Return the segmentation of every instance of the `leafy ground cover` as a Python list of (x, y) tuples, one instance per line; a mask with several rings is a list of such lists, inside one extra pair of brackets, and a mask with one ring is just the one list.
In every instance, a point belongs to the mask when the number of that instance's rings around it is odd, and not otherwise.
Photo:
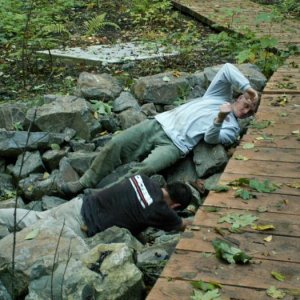
[[(236, 35), (223, 32), (219, 34), (212, 29), (173, 9), (170, 0), (126, 0), (122, 1), (114, 0), (109, 1), (97, 0), (30, 0), (26, 1), (16, 0), (0, 0), (0, 101), (15, 100), (31, 100), (38, 99), (45, 93), (59, 93), (66, 94), (71, 92), (81, 71), (100, 72), (108, 72), (117, 76), (126, 84), (131, 84), (134, 78), (172, 70), (191, 72), (202, 69), (207, 66), (225, 62), (249, 62), (259, 64), (269, 76), (280, 63), (282, 57), (269, 50), (274, 44), (275, 40), (256, 41), (253, 34), (249, 34), (244, 40)], [(58, 59), (41, 57), (36, 54), (36, 50), (71, 47), (84, 47), (97, 44), (111, 44), (130, 41), (158, 41), (164, 44), (180, 46), (183, 52), (179, 55), (171, 58), (150, 60), (128, 65), (94, 65), (83, 63), (69, 64)]]

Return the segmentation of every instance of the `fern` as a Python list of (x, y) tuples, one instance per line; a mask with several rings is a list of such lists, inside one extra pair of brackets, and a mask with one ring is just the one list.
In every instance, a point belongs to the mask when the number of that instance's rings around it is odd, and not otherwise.
[(65, 24), (57, 23), (53, 23), (55, 24), (50, 24), (43, 27), (42, 30), (44, 32), (48, 34), (65, 34), (70, 35), (70, 33), (64, 25)]
[(116, 24), (112, 22), (105, 21), (106, 15), (106, 13), (102, 13), (104, 14), (99, 15), (84, 23), (87, 30), (87, 34), (89, 35), (94, 34), (106, 26), (110, 26), (116, 28), (116, 29), (120, 29), (120, 27)]

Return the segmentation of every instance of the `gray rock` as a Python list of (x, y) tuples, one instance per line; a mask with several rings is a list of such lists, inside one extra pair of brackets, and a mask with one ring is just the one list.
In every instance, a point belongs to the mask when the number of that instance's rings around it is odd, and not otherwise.
[(217, 173), (209, 177), (205, 180), (204, 186), (206, 190), (211, 190), (215, 188), (218, 184), (220, 178), (222, 174), (223, 173)]
[(82, 175), (89, 167), (97, 155), (99, 153), (95, 152), (87, 152), (80, 151), (76, 152), (72, 152), (68, 153), (67, 158), (68, 163), (69, 163), (74, 170), (80, 175)]
[(41, 205), (43, 210), (48, 210), (55, 207), (60, 205), (66, 203), (67, 201), (61, 198), (53, 196), (48, 196), (46, 195), (42, 197)]
[(92, 142), (95, 144), (96, 148), (101, 147), (102, 147), (108, 142), (112, 139), (112, 134), (106, 134), (108, 135), (101, 136), (93, 139)]
[(24, 148), (29, 151), (39, 149), (39, 150), (48, 149), (51, 147), (51, 144), (56, 144), (61, 145), (64, 141), (65, 136), (64, 134), (44, 132), (33, 132), (29, 133), (29, 139), (28, 136), (28, 132), (22, 131), (0, 131), (0, 156), (11, 157), (15, 157), (24, 152)]
[(123, 130), (133, 126), (133, 125), (137, 124), (146, 119), (146, 116), (140, 111), (138, 111), (134, 109), (128, 109), (124, 111), (123, 111), (119, 114), (118, 115), (118, 119), (119, 117), (121, 127)]
[(132, 109), (140, 110), (140, 106), (139, 106), (138, 102), (130, 92), (122, 92), (119, 97), (114, 100), (113, 105), (113, 111), (118, 113), (119, 112), (123, 111), (129, 108), (134, 108)]
[[(266, 77), (261, 72), (258, 67), (252, 64), (237, 64), (239, 65), (235, 65), (249, 80), (252, 87), (258, 91), (262, 91), (267, 81)], [(204, 73), (208, 84), (212, 81), (218, 71), (223, 65), (216, 65), (218, 66), (209, 67), (204, 69)]]
[(102, 116), (100, 121), (102, 128), (103, 131), (114, 132), (120, 129), (120, 126), (119, 121), (116, 116), (110, 115), (104, 115), (106, 116)]
[(201, 72), (197, 71), (189, 76), (188, 78), (189, 84), (191, 88), (186, 98), (189, 99), (193, 99), (198, 97), (202, 97), (206, 91), (207, 87), (208, 87), (207, 82), (207, 80), (204, 74), (204, 72)]
[(166, 179), (168, 183), (171, 183), (176, 181), (180, 181), (184, 182), (189, 181), (193, 181), (197, 179), (198, 178), (194, 163), (193, 164), (193, 159), (191, 154), (190, 154), (185, 157), (177, 162), (172, 166), (166, 169), (163, 173), (166, 174)]
[(193, 149), (194, 156), (193, 160), (195, 164), (198, 177), (204, 177), (213, 174), (222, 170), (226, 165), (228, 161), (228, 157), (223, 145), (220, 144), (216, 145), (210, 145), (202, 141)]
[(69, 158), (64, 158), (60, 161), (59, 168), (59, 172), (57, 180), (61, 180), (62, 182), (66, 182), (75, 181), (79, 179), (79, 177), (77, 173), (71, 165), (68, 159)]
[(190, 93), (191, 88), (188, 79), (189, 75), (186, 73), (181, 73), (180, 77), (175, 77), (171, 71), (166, 73), (162, 73), (151, 76), (142, 77), (138, 79), (132, 87), (134, 95), (138, 98), (137, 99), (143, 102), (149, 102), (161, 104), (173, 104), (174, 101), (181, 97), (186, 96)]
[(106, 101), (115, 99), (121, 92), (122, 88), (118, 80), (112, 76), (106, 73), (100, 74), (95, 74), (83, 72), (79, 76), (78, 83), (77, 87), (80, 95), (87, 99), (97, 99)]
[(102, 232), (96, 234), (95, 236), (88, 238), (85, 240), (87, 244), (90, 248), (91, 249), (99, 244), (123, 243), (125, 243), (128, 247), (137, 251), (141, 251), (143, 249), (143, 245), (126, 229), (124, 228), (120, 228), (116, 226), (112, 226), (114, 227), (109, 228)]
[[(45, 170), (44, 167), (39, 151), (34, 151), (36, 152), (25, 152), (24, 155), (22, 154), (19, 155), (17, 161), (12, 170), (13, 175), (18, 178), (23, 178), (28, 176), (29, 174), (34, 173), (39, 173)], [(23, 166), (22, 164), (23, 161)]]
[(85, 140), (71, 140), (70, 143), (71, 146), (73, 151), (76, 152), (76, 151), (91, 152), (95, 150), (95, 144), (93, 143), (86, 143)]
[(45, 173), (43, 174), (37, 173), (39, 174), (30, 174), (29, 177), (23, 178), (25, 179), (20, 180), (19, 185), (20, 188), (25, 197), (30, 200), (39, 200), (45, 195), (57, 195), (59, 192), (57, 186), (57, 180), (59, 180), (59, 174), (58, 170), (56, 170), (52, 172), (50, 176)]
[[(7, 227), (8, 226), (2, 225), (0, 224), (0, 240), (11, 233), (9, 231)], [(0, 296), (0, 298), (1, 300), (2, 298)], [(0, 294), (1, 295), (1, 291)]]
[(147, 103), (142, 105), (141, 110), (147, 117), (154, 116), (157, 114), (156, 108), (154, 104), (152, 103)]
[(30, 201), (29, 203), (25, 205), (25, 209), (31, 210), (34, 211), (41, 211), (39, 212), (43, 211), (42, 202), (40, 201)]
[(7, 193), (7, 191), (13, 191), (14, 189), (13, 183), (13, 179), (11, 175), (4, 173), (0, 173), (0, 195), (3, 194)]
[(94, 119), (92, 114), (90, 108), (89, 104), (82, 98), (74, 96), (57, 96), (55, 101), (30, 110), (27, 113), (26, 118), (29, 120), (34, 122), (34, 124), (39, 130), (59, 133), (64, 131), (66, 127), (71, 128), (75, 130), (78, 136), (84, 139), (90, 139), (95, 126), (100, 126), (98, 122)]
[(0, 299), (5, 300), (12, 300), (12, 299), (6, 288), (4, 286), (0, 280)]
[[(0, 203), (0, 209), (7, 208), (14, 208), (16, 203), (16, 199), (17, 198), (13, 197), (5, 200), (1, 200)], [(25, 205), (23, 199), (20, 197), (18, 197), (17, 200), (17, 206), (15, 207), (20, 208), (25, 208)]]
[(60, 160), (67, 155), (67, 154), (70, 150), (70, 147), (64, 147), (66, 148), (55, 150), (49, 150), (44, 153), (43, 152), (42, 159), (45, 164), (50, 170), (54, 170), (58, 168)]
[(4, 159), (0, 158), (0, 173), (6, 172), (5, 171), (6, 165), (6, 161)]
[[(72, 258), (77, 258), (89, 251), (82, 238), (78, 237), (72, 230), (65, 226), (63, 231), (61, 231), (63, 223), (50, 217), (40, 221), (16, 233), (15, 262), (15, 277), (11, 278), (12, 242), (12, 236), (9, 235), (0, 240), (0, 280), (9, 292), (11, 289), (11, 282), (14, 281), (14, 288), (16, 297), (20, 296), (26, 292), (33, 272), (36, 273), (35, 277), (39, 277), (36, 271), (37, 266), (43, 266), (44, 270), (47, 274), (51, 274), (52, 270), (54, 264), (64, 263), (65, 266), (70, 253), (72, 253)], [(34, 230), (38, 232), (36, 237), (32, 239), (26, 239), (26, 236)], [(59, 243), (59, 247), (55, 246)]]
[(5, 104), (0, 105), (0, 128), (4, 128), (9, 131), (10, 130), (23, 130), (24, 123), (26, 111), (26, 105), (22, 104), (23, 103), (13, 104), (9, 104), (5, 103)]

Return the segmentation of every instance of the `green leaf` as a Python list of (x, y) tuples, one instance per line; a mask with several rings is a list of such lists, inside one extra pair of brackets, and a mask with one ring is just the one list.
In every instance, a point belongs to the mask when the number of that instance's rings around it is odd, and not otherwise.
[(252, 149), (256, 146), (252, 143), (246, 143), (243, 145), (243, 149)]
[(275, 299), (281, 299), (285, 297), (286, 293), (282, 290), (275, 288), (277, 287), (271, 286), (272, 287), (268, 288), (266, 292), (268, 296), (269, 296)]
[(256, 195), (254, 195), (248, 191), (244, 189), (238, 189), (237, 191), (236, 189), (235, 196), (236, 197), (238, 197), (243, 199), (244, 200), (248, 200), (256, 197), (254, 196)]
[(231, 213), (233, 214), (228, 214), (225, 216), (221, 217), (218, 221), (218, 223), (222, 223), (226, 222), (227, 223), (232, 224), (231, 228), (233, 231), (237, 231), (239, 229), (253, 224), (253, 222), (257, 220), (257, 217), (253, 215), (249, 214), (237, 214)]
[(217, 192), (217, 193), (226, 192), (229, 190), (229, 187), (225, 185), (216, 185), (210, 188), (209, 189), (209, 190)]
[(263, 182), (259, 182), (259, 181), (255, 179), (251, 179), (249, 182), (249, 187), (259, 192), (268, 193), (275, 191), (277, 188), (277, 186), (269, 181), (270, 180), (264, 180)]
[(60, 145), (58, 144), (51, 144), (50, 146), (52, 150), (60, 150)]
[(233, 157), (235, 158), (234, 159), (238, 160), (242, 160), (245, 161), (250, 160), (248, 158), (242, 155), (237, 155)]
[(250, 125), (249, 127), (261, 130), (261, 129), (265, 129), (266, 128), (272, 124), (272, 121), (268, 120), (257, 121), (253, 120)]
[(278, 272), (272, 271), (271, 274), (276, 280), (280, 281), (284, 281), (285, 280), (285, 276), (282, 274)]
[(34, 229), (34, 230), (27, 234), (24, 239), (26, 240), (30, 240), (34, 239), (38, 236), (39, 232), (39, 229)]
[(230, 243), (226, 241), (219, 239), (215, 239), (211, 242), (216, 252), (216, 256), (219, 258), (224, 260), (231, 264), (240, 263), (240, 264), (244, 264), (248, 263), (251, 259), (251, 257), (246, 254), (238, 248), (234, 246)]
[(202, 290), (194, 290), (193, 293), (195, 293), (191, 297), (192, 300), (221, 300), (219, 290), (217, 289), (213, 290), (212, 290), (205, 292), (200, 291)]
[(205, 282), (201, 280), (197, 281), (195, 281), (191, 282), (191, 283), (193, 287), (201, 290), (205, 292), (209, 290), (213, 290), (217, 288), (221, 288), (221, 285), (217, 283)]
[(234, 186), (238, 187), (237, 186), (241, 187), (242, 186), (248, 186), (250, 181), (248, 178), (239, 178), (237, 179), (236, 179), (230, 182), (229, 184), (230, 186)]

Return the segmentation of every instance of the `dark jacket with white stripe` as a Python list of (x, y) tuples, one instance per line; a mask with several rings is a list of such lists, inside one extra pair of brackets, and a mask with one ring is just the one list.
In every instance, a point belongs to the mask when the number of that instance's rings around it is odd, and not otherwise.
[(168, 231), (180, 229), (182, 221), (173, 209), (169, 208), (163, 198), (163, 194), (161, 188), (147, 176), (141, 175), (136, 175), (117, 184), (111, 187), (89, 196), (84, 196), (81, 212), (84, 220), (88, 228), (88, 236), (92, 236), (101, 231), (113, 226), (127, 228), (133, 235), (137, 235), (149, 226)]

